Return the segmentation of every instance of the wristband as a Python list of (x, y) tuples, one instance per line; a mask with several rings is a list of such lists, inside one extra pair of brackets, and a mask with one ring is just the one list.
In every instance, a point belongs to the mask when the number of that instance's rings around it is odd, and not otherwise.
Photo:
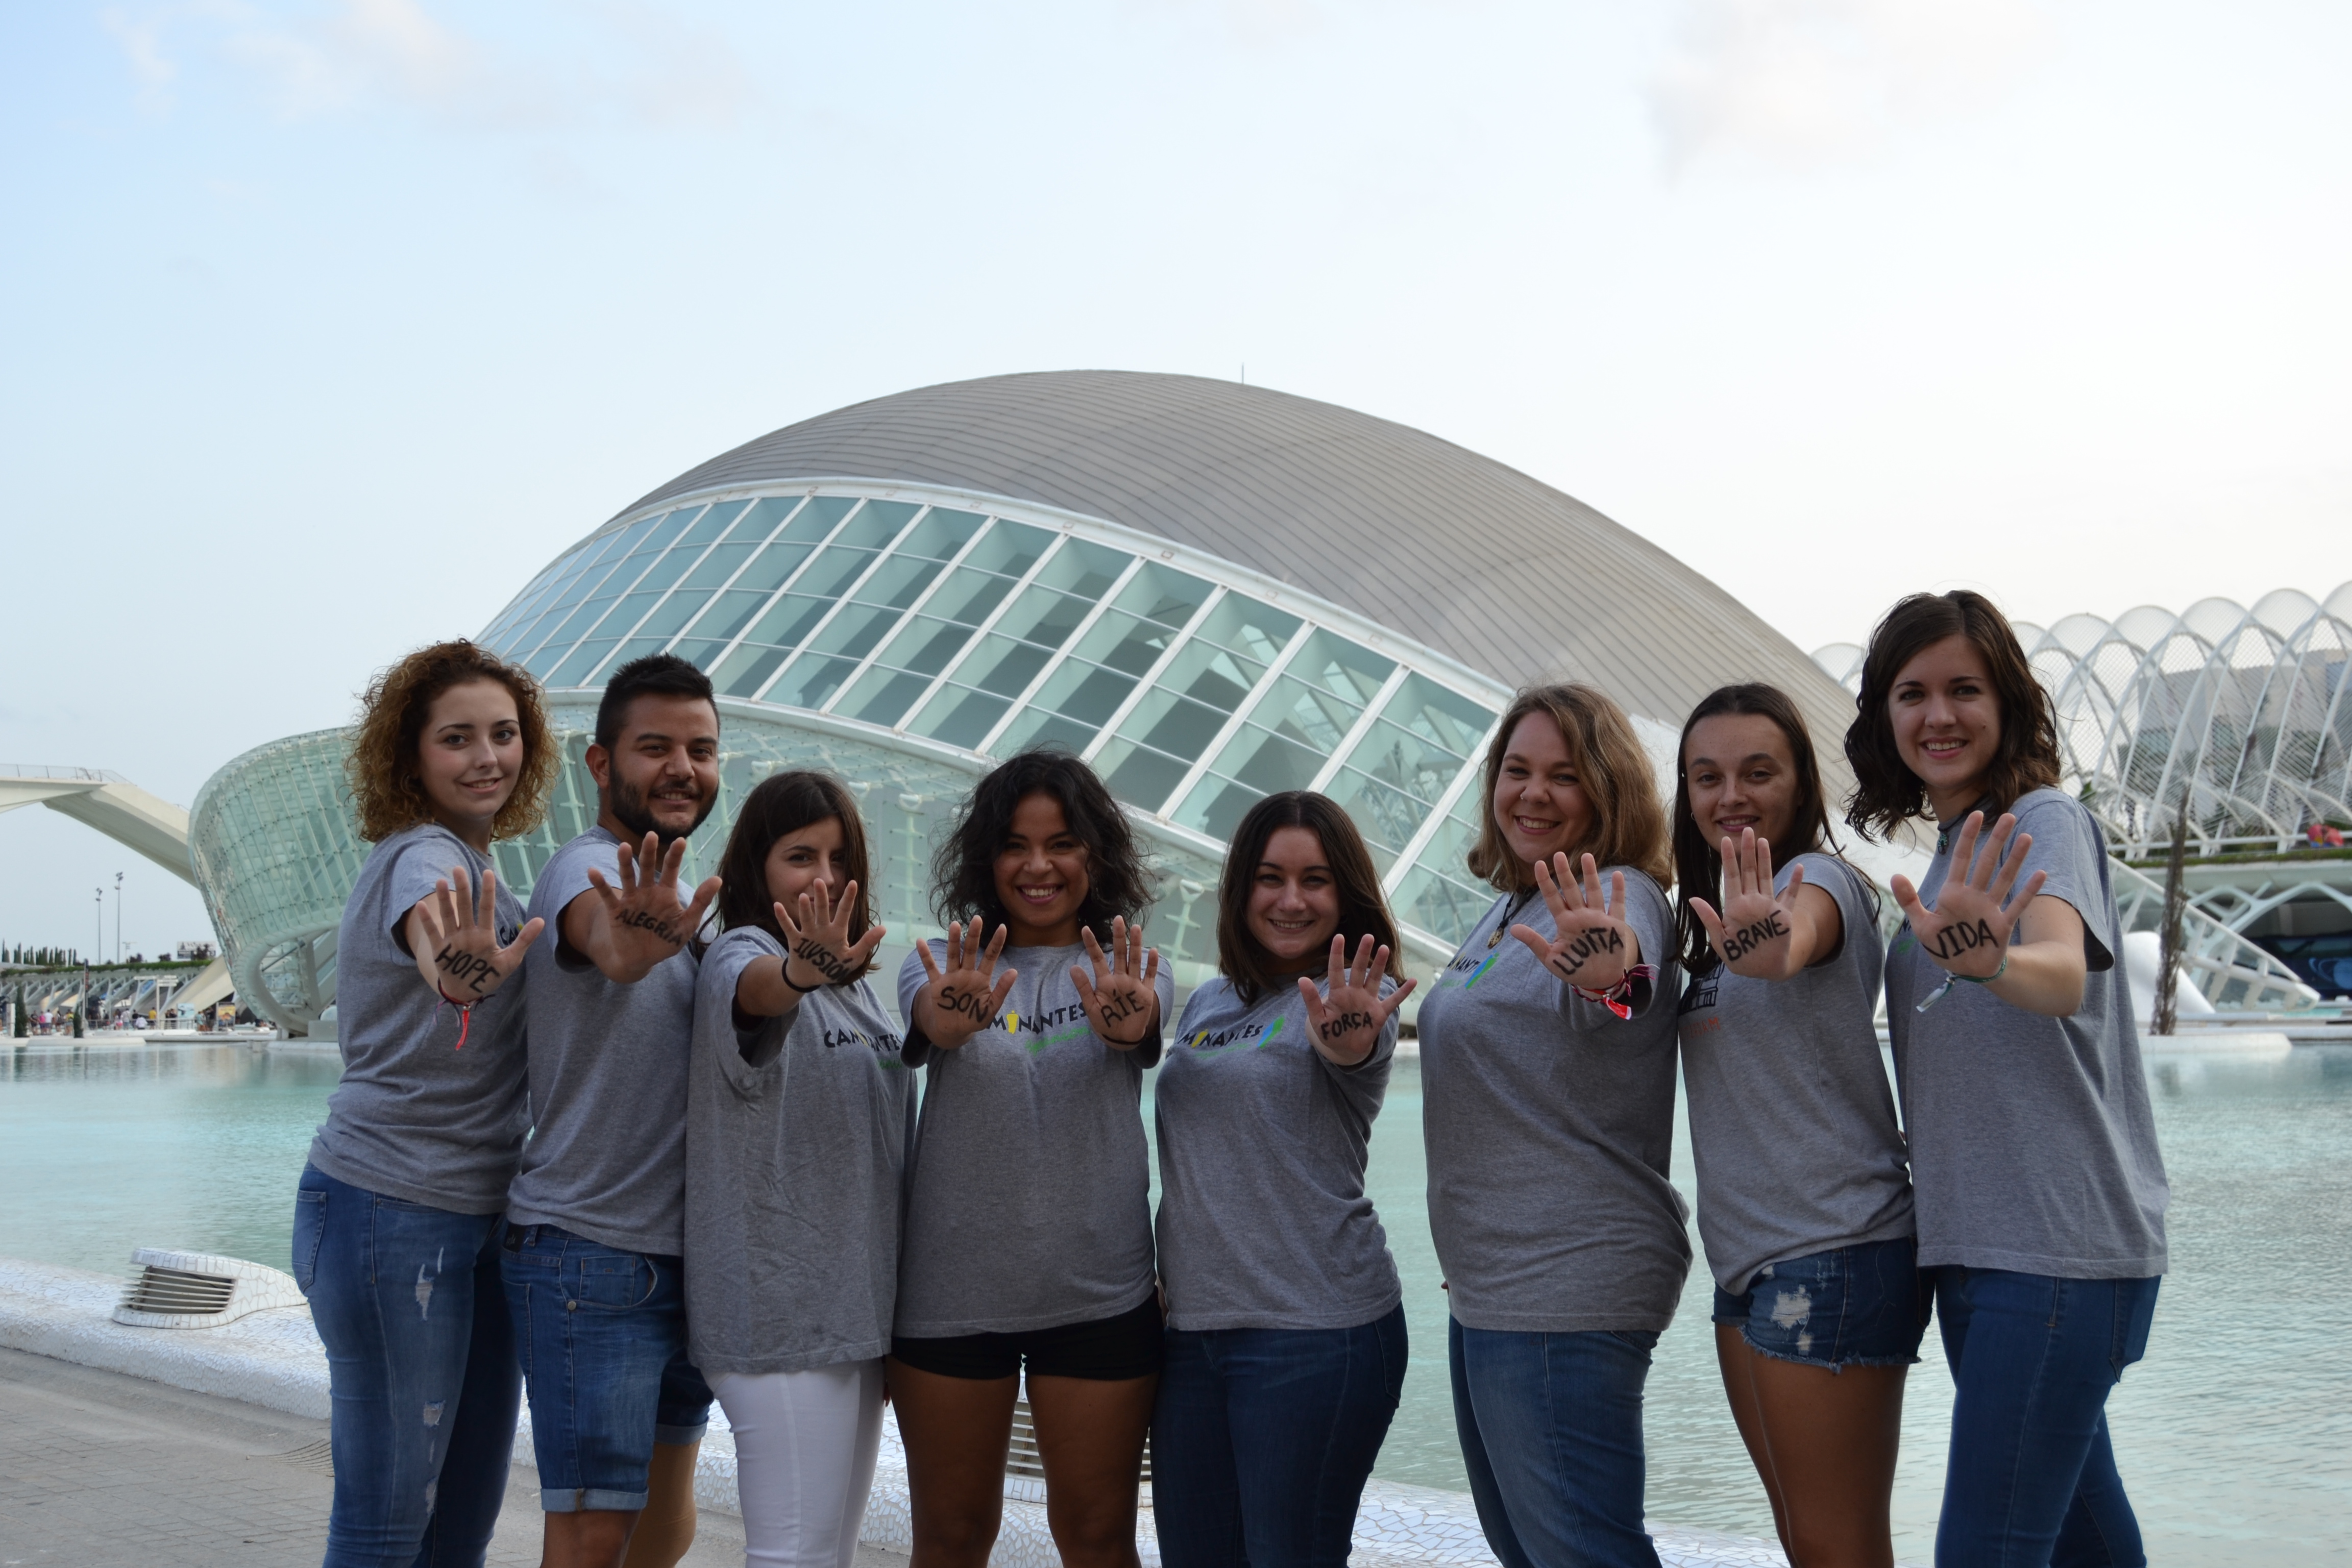
[(1603, 1005), (1622, 1020), (1630, 1020), (1633, 1015), (1631, 998), (1635, 982), (1654, 980), (1656, 966), (1644, 963), (1631, 966), (1617, 984), (1601, 991), (1571, 984), (1570, 989), (1583, 1000)]
[(1979, 977), (1947, 972), (1947, 978), (1916, 1005), (1915, 1012), (1925, 1013), (1949, 992), (1956, 982), (1963, 982), (1983, 985), (1990, 985), (2004, 975), (2009, 965), (2009, 954), (2004, 952), (2000, 963), (1992, 976)]
[[(460, 1016), (460, 1027), (458, 1037), (453, 1049), (461, 1051), (469, 1035), (471, 1011), (479, 1002), (479, 998), (462, 1001), (449, 996), (436, 983), (436, 989), (441, 1005), (455, 1007)], [(436, 1005), (436, 1019), (439, 1009)]]
[(801, 995), (806, 995), (823, 988), (826, 982), (821, 979), (816, 984), (805, 987), (801, 986), (790, 979), (789, 965), (792, 954), (784, 954), (780, 968), (780, 977), (787, 987)]

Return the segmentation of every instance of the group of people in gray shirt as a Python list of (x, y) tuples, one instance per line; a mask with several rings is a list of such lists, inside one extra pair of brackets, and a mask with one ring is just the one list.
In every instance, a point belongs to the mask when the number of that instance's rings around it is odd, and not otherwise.
[[(1430, 1224), (1444, 1270), (1456, 1432), (1486, 1539), (1509, 1568), (1657, 1563), (1643, 1519), (1642, 1387), (1693, 1258), (1669, 1157), (1680, 1068), (1725, 1392), (1793, 1564), (1892, 1562), (1888, 1507), (1904, 1375), (1937, 1316), (1958, 1387), (1938, 1563), (2145, 1561), (2104, 1426), (2105, 1392), (2143, 1350), (2164, 1258), (2163, 1184), (2096, 822), (2055, 784), (2045, 702), (2004, 622), (1971, 595), (1906, 599), (1874, 635), (1852, 733), (1850, 828), (1889, 837), (1929, 816), (1943, 833), (1890, 942), (1879, 889), (1840, 854), (1813, 744), (1792, 701), (1768, 686), (1725, 687), (1688, 718), (1672, 804), (1660, 798), (1630, 719), (1601, 691), (1571, 682), (1522, 691), (1492, 736), (1470, 871), (1498, 892), (1438, 973), (1410, 977), (1373, 856), (1343, 807), (1304, 790), (1266, 795), (1235, 826), (1219, 892), (1218, 964), (1175, 1018), (1174, 972), (1142, 938), (1151, 884), (1123, 811), (1087, 765), (1057, 752), (1024, 752), (983, 778), (933, 866), (944, 937), (918, 943), (898, 973), (895, 1019), (875, 994), (867, 851), (853, 790), (819, 772), (779, 772), (742, 795), (717, 877), (681, 888), (684, 842), (717, 803), (718, 708), (693, 666), (657, 655), (615, 673), (589, 755), (599, 820), (540, 869), (527, 912), (496, 883), (488, 839), (511, 835), (542, 723), (528, 678), (455, 644), (370, 696), (421, 762), (413, 821), (381, 835), (347, 910), (341, 949), (345, 1073), (301, 1184), (295, 1258), (337, 1376), (336, 1441), (382, 1463), (338, 1489), (329, 1563), (409, 1559), (426, 1540), (487, 1543), (520, 1394), (527, 1390), (551, 1563), (675, 1563), (691, 1539), (693, 1458), (715, 1398), (733, 1430), (750, 1562), (850, 1567), (889, 1400), (908, 1457), (918, 1568), (982, 1568), (999, 1526), (1007, 1439), (1025, 1405), (1065, 1560), (1129, 1563), (1146, 1436), (1161, 1554), (1172, 1568), (1340, 1564), (1408, 1364), (1402, 1283), (1363, 1179), (1408, 998), (1416, 994)], [(1153, 1068), (1161, 1196), (1154, 1220), (1139, 1100)], [(1896, 1076), (1891, 1090), (1874, 1020), (1884, 994)]]

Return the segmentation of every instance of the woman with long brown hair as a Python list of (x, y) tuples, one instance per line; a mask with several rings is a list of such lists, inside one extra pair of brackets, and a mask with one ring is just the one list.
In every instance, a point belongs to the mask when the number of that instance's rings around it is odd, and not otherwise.
[(898, 1033), (866, 977), (885, 929), (871, 921), (866, 837), (849, 787), (831, 774), (795, 770), (769, 776), (745, 796), (721, 864), (719, 912), (725, 929), (701, 960), (688, 1104), (685, 1275), (689, 1351), (725, 1409), (733, 1432), (748, 1563), (777, 1568), (851, 1568), (877, 1460), (898, 1277), (903, 1173), (912, 1134), (914, 1091)]
[(1657, 1568), (1643, 1521), (1643, 1392), (1654, 1344), (1675, 1312), (1690, 1258), (1684, 1205), (1668, 1179), (1675, 1093), (1675, 962), (1666, 825), (1647, 757), (1626, 714), (1597, 689), (1570, 682), (1523, 690), (1504, 715), (1486, 758), (1483, 826), (1467, 867), (1500, 893), (1423, 1003), (1419, 1018), (1431, 1227), (1450, 1294), (1449, 1357), (1459, 1438), (1483, 1530), (1504, 1563), (1548, 1568), (1570, 1563)]
[(1890, 1512), (1905, 1380), (1925, 1331), (1904, 1145), (1874, 1026), (1884, 956), (1871, 883), (1834, 852), (1816, 755), (1801, 712), (1783, 691), (1753, 684), (1721, 688), (1702, 700), (1684, 724), (1674, 823), (1680, 942), (1687, 979), (1677, 1016), (1698, 1196), (1697, 1223), (1716, 1284), (1713, 1315), (1719, 1367), (1737, 1425), (1773, 1508), (1778, 1532), (1793, 1568), (1892, 1568)]
[(535, 681), (486, 650), (462, 639), (416, 649), (369, 687), (347, 766), (362, 837), (374, 844), (347, 902), (339, 932), (337, 995), (343, 1072), (299, 1183), (291, 1260), (329, 1357), (336, 1468), (326, 1568), (405, 1568), (418, 1560), (482, 1562), (507, 1486), (521, 1381), (498, 1258), (507, 1197), (526, 1131), (520, 961), (543, 924), (530, 920), (494, 874), (491, 843), (534, 828), (557, 763)]
[(1362, 1490), (1398, 1405), (1408, 1352), (1400, 1277), (1364, 1184), (1370, 1129), (1384, 1099), (1402, 1004), (1414, 984), (1399, 973), (1398, 938), (1369, 848), (1345, 811), (1326, 795), (1297, 790), (1265, 797), (1243, 817), (1225, 859), (1219, 898), (1219, 974), (1191, 994), (1154, 1089), (1162, 1194), (1157, 1230), (1169, 1327), (1152, 1435), (1155, 1510), (1163, 1561), (1175, 1568), (1343, 1568)]
[(2164, 1217), (2168, 1198), (2120, 953), (2120, 926), (2103, 835), (2086, 806), (2063, 790), (2053, 708), (2005, 616), (1981, 595), (1962, 591), (1902, 599), (1873, 632), (1846, 752), (1858, 783), (1846, 819), (1856, 830), (1883, 835), (1915, 818), (1937, 825), (1936, 855), (1922, 880), (1892, 879), (1906, 921), (1888, 950), (1885, 998), (1915, 1183), (1919, 1265), (1929, 1276), (1956, 1394), (1936, 1558), (1939, 1564), (2144, 1564), (2139, 1530), (2115, 1462), (2104, 1407), (2112, 1386), (2144, 1354), (2167, 1254)]

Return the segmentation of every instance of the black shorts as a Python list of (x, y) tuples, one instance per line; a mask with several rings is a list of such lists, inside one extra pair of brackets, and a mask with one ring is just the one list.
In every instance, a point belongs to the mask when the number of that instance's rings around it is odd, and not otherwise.
[(972, 1380), (993, 1380), (1013, 1376), (1025, 1365), (1030, 1376), (1055, 1376), (1103, 1381), (1123, 1381), (1158, 1373), (1162, 1363), (1163, 1318), (1155, 1294), (1133, 1309), (1115, 1316), (1024, 1332), (987, 1332), (936, 1338), (894, 1337), (890, 1355), (909, 1367), (933, 1374)]

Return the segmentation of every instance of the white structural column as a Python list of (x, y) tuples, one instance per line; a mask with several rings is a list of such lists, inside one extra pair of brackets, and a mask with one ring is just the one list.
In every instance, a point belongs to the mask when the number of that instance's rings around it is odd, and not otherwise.
[(194, 879), (188, 854), (188, 812), (141, 789), (117, 775), (98, 770), (0, 764), (0, 813), (39, 803), (98, 830), (193, 884)]

